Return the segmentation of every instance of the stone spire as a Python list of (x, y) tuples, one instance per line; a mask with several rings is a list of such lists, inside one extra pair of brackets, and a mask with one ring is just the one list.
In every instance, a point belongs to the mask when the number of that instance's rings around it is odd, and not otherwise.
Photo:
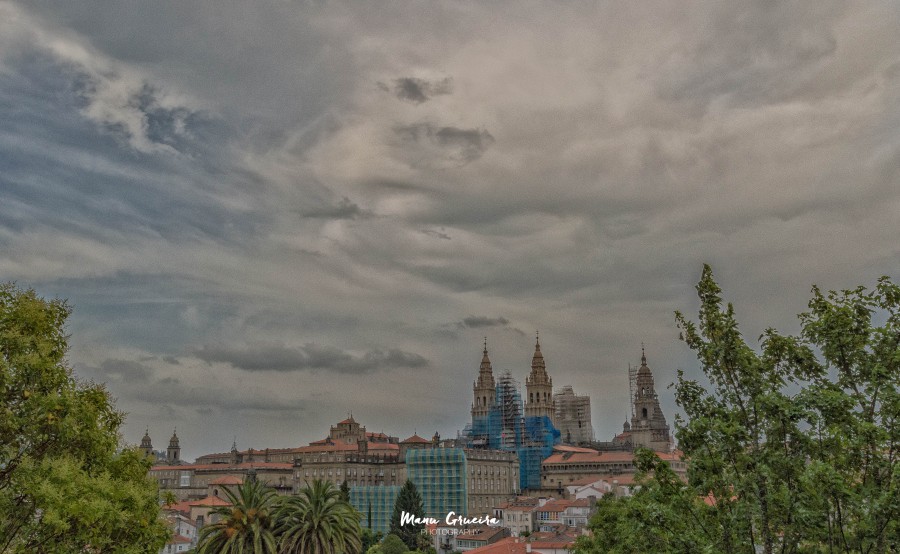
[(554, 422), (556, 415), (555, 405), (552, 395), (552, 380), (547, 373), (545, 361), (540, 346), (539, 335), (536, 334), (535, 350), (532, 358), (531, 371), (526, 380), (526, 393), (525, 416), (547, 416)]
[(475, 418), (487, 417), (491, 407), (494, 403), (495, 399), (495, 388), (496, 384), (492, 372), (492, 366), (489, 358), (487, 346), (487, 336), (484, 340), (483, 358), (480, 365), (478, 378), (473, 385), (473, 392), (474, 400), (472, 406), (472, 417)]
[(483, 358), (480, 365), (477, 386), (479, 388), (489, 387), (493, 389), (495, 386), (495, 381), (492, 372), (492, 366), (489, 358), (487, 346), (487, 337), (485, 337), (484, 342)]
[(669, 429), (664, 415), (661, 409), (655, 387), (653, 375), (647, 363), (645, 351), (642, 344), (641, 365), (637, 372), (634, 405), (634, 416), (631, 427), (634, 444), (660, 451), (668, 450), (671, 444)]

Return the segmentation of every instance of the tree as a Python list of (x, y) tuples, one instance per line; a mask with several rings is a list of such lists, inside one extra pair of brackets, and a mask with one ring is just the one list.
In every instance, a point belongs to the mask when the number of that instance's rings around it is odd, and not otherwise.
[(410, 549), (398, 535), (392, 533), (387, 535), (381, 544), (381, 550), (382, 554), (406, 554)]
[(345, 480), (341, 482), (340, 491), (341, 499), (345, 502), (349, 504), (350, 502), (350, 490), (348, 482)]
[(606, 539), (580, 542), (581, 551), (629, 552), (643, 549), (656, 552), (863, 552), (882, 553), (900, 550), (900, 424), (900, 288), (883, 277), (873, 291), (862, 288), (824, 294), (814, 286), (808, 312), (800, 314), (801, 335), (787, 337), (769, 328), (761, 335), (759, 353), (748, 345), (739, 331), (733, 307), (724, 302), (708, 265), (697, 287), (701, 305), (697, 324), (676, 313), (683, 340), (696, 353), (709, 385), (686, 379), (681, 371), (675, 386), (676, 400), (687, 418), (677, 420), (677, 440), (689, 462), (687, 483), (673, 478), (668, 466), (651, 455), (638, 455), (637, 465), (647, 477), (640, 491), (631, 499), (609, 502), (591, 524)]
[(361, 551), (366, 552), (373, 546), (379, 544), (384, 536), (382, 532), (373, 532), (370, 528), (362, 529), (361, 538)]
[(278, 513), (281, 553), (320, 554), (358, 553), (362, 551), (360, 515), (350, 504), (342, 499), (340, 492), (331, 482), (316, 480), (300, 491), (299, 496), (287, 498)]
[(390, 522), (390, 532), (400, 538), (407, 546), (409, 550), (414, 550), (418, 547), (420, 534), (425, 525), (409, 523), (401, 526), (401, 518), (403, 511), (417, 518), (424, 517), (423, 501), (415, 485), (411, 480), (407, 480), (399, 492), (395, 503)]
[(156, 485), (147, 477), (149, 462), (134, 449), (120, 448), (118, 431), (125, 415), (117, 410), (103, 385), (78, 382), (66, 362), (68, 339), (64, 327), (71, 310), (64, 300), (45, 300), (34, 292), (3, 283), (0, 287), (0, 459), (0, 552), (158, 552), (169, 534), (159, 516)]
[(275, 554), (278, 550), (278, 541), (275, 534), (276, 524), (275, 512), (280, 503), (275, 491), (261, 482), (254, 480), (246, 480), (234, 491), (224, 488), (224, 492), (231, 505), (215, 507), (210, 513), (210, 517), (219, 516), (221, 519), (201, 529), (197, 548), (198, 554), (242, 554), (246, 553), (263, 554)]

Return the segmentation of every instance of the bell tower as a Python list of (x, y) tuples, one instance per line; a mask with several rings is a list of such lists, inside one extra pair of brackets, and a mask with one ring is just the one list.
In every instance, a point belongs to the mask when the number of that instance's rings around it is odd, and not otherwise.
[(177, 465), (181, 464), (179, 439), (177, 435), (177, 429), (174, 430), (167, 449), (167, 462), (171, 465)]
[(473, 384), (473, 395), (474, 397), (471, 412), (473, 420), (477, 418), (485, 418), (489, 415), (490, 409), (495, 404), (495, 381), (492, 372), (492, 366), (488, 354), (487, 343), (487, 339), (485, 336), (484, 343), (483, 357), (480, 365), (478, 378)]
[(634, 414), (631, 425), (632, 440), (635, 446), (642, 446), (659, 451), (667, 451), (671, 446), (671, 439), (668, 425), (661, 409), (655, 387), (653, 375), (647, 364), (646, 356), (642, 345), (641, 365), (637, 372), (635, 383), (636, 384), (633, 401), (634, 405)]
[(555, 424), (555, 405), (552, 393), (552, 381), (547, 372), (544, 358), (540, 348), (539, 335), (536, 335), (535, 351), (533, 355), (530, 373), (526, 379), (525, 416), (548, 416)]
[(151, 438), (149, 435), (149, 428), (147, 428), (141, 442), (140, 447), (141, 452), (146, 456), (149, 457), (153, 456), (153, 448)]

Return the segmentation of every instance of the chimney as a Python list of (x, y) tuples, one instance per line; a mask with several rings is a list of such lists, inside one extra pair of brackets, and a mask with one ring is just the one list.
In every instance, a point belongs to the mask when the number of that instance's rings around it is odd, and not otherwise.
[(532, 546), (530, 541), (526, 543), (526, 553), (530, 554), (532, 551)]

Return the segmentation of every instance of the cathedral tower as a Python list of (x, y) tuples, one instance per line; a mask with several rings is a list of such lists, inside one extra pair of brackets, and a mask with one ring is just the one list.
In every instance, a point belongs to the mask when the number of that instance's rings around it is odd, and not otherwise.
[(169, 442), (167, 453), (167, 463), (172, 465), (176, 465), (181, 464), (180, 453), (180, 449), (179, 440), (177, 436), (177, 432), (173, 430), (173, 434)]
[(532, 361), (531, 371), (526, 380), (525, 416), (546, 416), (555, 422), (556, 412), (552, 394), (552, 380), (547, 373), (544, 358), (540, 350), (539, 335), (536, 339), (535, 350)]
[(477, 380), (473, 384), (473, 389), (474, 399), (471, 412), (473, 420), (477, 418), (485, 418), (489, 415), (490, 409), (495, 404), (495, 381), (492, 372), (492, 368), (487, 349), (487, 340), (485, 337), (483, 356), (481, 363)]
[(647, 364), (645, 352), (642, 347), (641, 365), (637, 372), (635, 389), (633, 401), (634, 407), (634, 414), (631, 425), (631, 431), (632, 441), (635, 446), (643, 446), (658, 451), (668, 451), (671, 446), (670, 432), (664, 415), (661, 409), (655, 387), (652, 373)]
[(143, 454), (148, 457), (154, 456), (151, 438), (149, 435), (149, 428), (147, 428), (140, 445), (140, 449)]

